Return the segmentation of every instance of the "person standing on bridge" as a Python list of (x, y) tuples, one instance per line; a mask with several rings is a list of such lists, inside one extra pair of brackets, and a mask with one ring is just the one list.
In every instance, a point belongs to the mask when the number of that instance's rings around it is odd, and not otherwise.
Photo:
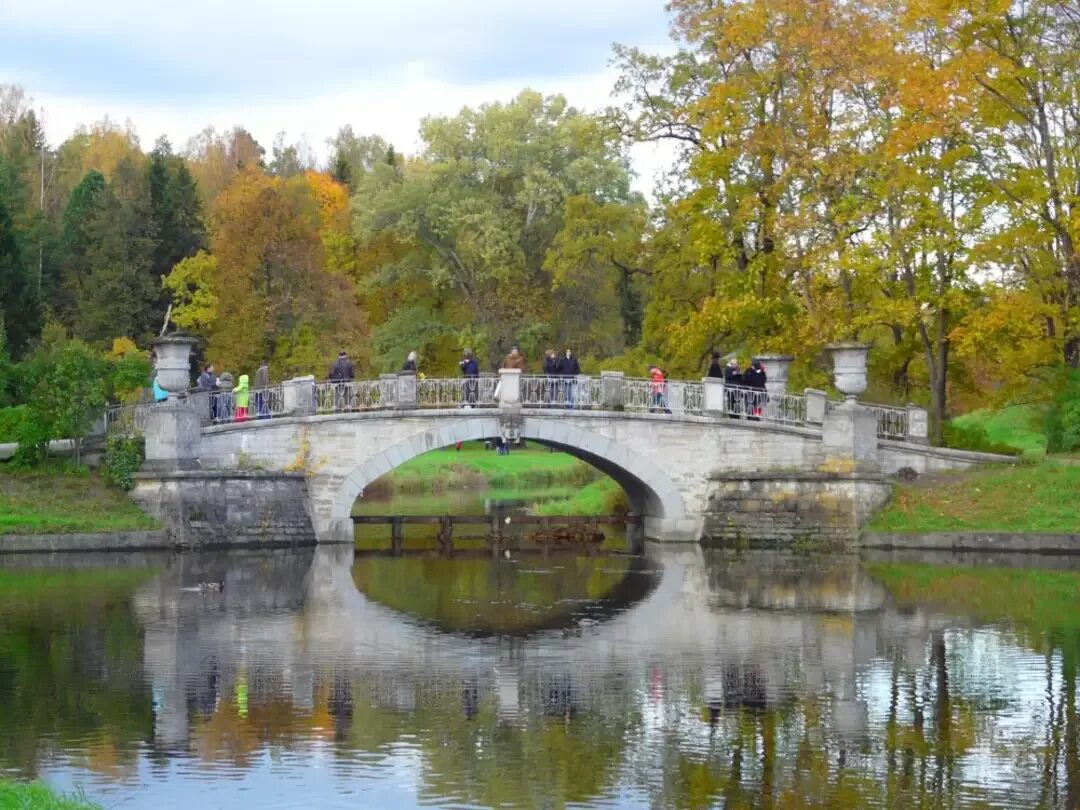
[[(463, 408), (471, 408), (476, 406), (478, 399), (478, 389), (479, 367), (471, 349), (464, 349), (463, 358), (458, 364), (465, 379)], [(457, 448), (460, 449), (460, 441)]]
[(270, 376), (268, 362), (264, 359), (256, 371), (253, 385), (256, 417), (261, 419), (270, 417)]
[(343, 349), (338, 355), (337, 359), (332, 366), (328, 375), (330, 380), (334, 384), (335, 402), (335, 411), (352, 410), (352, 383), (354, 379), (354, 366)]
[(556, 388), (558, 383), (557, 378), (559, 374), (560, 361), (553, 348), (548, 348), (545, 353), (543, 371), (545, 378), (542, 382), (543, 389), (541, 393), (541, 403), (545, 406), (551, 406), (555, 401)]
[(218, 415), (216, 405), (216, 400), (215, 393), (218, 387), (218, 382), (213, 363), (207, 363), (197, 380), (197, 386), (198, 390), (207, 392), (207, 397), (209, 404), (209, 414), (211, 421), (217, 421)]
[(725, 387), (726, 411), (730, 418), (739, 418), (744, 409), (744, 399), (740, 388), (743, 384), (743, 376), (740, 370), (737, 358), (731, 357), (723, 370), (723, 376)]
[(239, 422), (246, 421), (249, 415), (250, 392), (249, 377), (245, 374), (241, 374), (233, 393), (235, 404), (235, 421)]
[(763, 415), (766, 403), (766, 384), (767, 376), (763, 365), (758, 361), (754, 361), (743, 374), (746, 386), (751, 389), (748, 393), (748, 418), (756, 421)]
[(509, 353), (504, 357), (501, 368), (506, 369), (519, 369), (523, 374), (526, 370), (526, 360), (517, 344), (513, 344)]
[(401, 370), (403, 372), (409, 372), (416, 374), (418, 370), (417, 363), (417, 353), (415, 350), (409, 352)]
[(724, 378), (724, 368), (721, 362), (721, 358), (720, 353), (714, 351), (711, 355), (711, 362), (707, 373), (707, 377), (712, 378)]
[(651, 405), (650, 412), (656, 413), (661, 412), (670, 414), (671, 412), (667, 405), (667, 386), (666, 377), (662, 369), (655, 365), (649, 367), (649, 377), (651, 381)]
[(565, 383), (566, 388), (565, 397), (566, 407), (572, 409), (575, 403), (576, 397), (577, 376), (581, 374), (581, 368), (578, 360), (571, 349), (567, 347), (564, 357), (559, 360), (558, 367), (558, 372), (560, 376), (566, 378)]

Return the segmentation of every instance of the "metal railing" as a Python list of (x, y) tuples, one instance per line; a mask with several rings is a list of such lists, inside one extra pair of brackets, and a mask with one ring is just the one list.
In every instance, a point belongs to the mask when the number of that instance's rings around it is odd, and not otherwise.
[(321, 414), (387, 409), (393, 407), (395, 388), (395, 380), (376, 379), (361, 381), (331, 381), (319, 382), (314, 385), (315, 412)]
[(237, 405), (237, 396), (235, 391), (192, 392), (191, 396), (197, 401), (204, 396), (207, 403), (208, 412), (205, 417), (215, 424), (252, 419), (265, 419), (285, 415), (284, 393), (281, 385), (260, 389), (252, 389), (248, 391), (248, 405), (243, 408)]
[(426, 378), (417, 380), (417, 408), (491, 407), (495, 405), (495, 392), (497, 377), (470, 377), (468, 378)]
[(601, 378), (584, 375), (572, 376), (552, 376), (524, 375), (520, 378), (522, 405), (526, 407), (552, 407), (578, 409), (597, 409), (603, 405), (603, 394)]
[(128, 438), (143, 435), (146, 428), (147, 416), (153, 403), (141, 403), (132, 405), (116, 405), (107, 407), (105, 415), (106, 436)]
[[(907, 440), (909, 428), (908, 419), (908, 408), (861, 402), (859, 403), (874, 412), (877, 422), (877, 438), (897, 440)], [(826, 400), (826, 413), (831, 412), (841, 405), (844, 400)]]
[(623, 381), (623, 407), (625, 411), (677, 414), (702, 414), (704, 401), (704, 391), (701, 383), (677, 381), (656, 381), (649, 379), (637, 379), (631, 378)]
[(784, 393), (780, 394), (771, 393), (764, 389), (738, 386), (724, 386), (724, 413), (731, 418), (740, 418), (798, 425), (806, 423), (806, 400), (805, 396)]

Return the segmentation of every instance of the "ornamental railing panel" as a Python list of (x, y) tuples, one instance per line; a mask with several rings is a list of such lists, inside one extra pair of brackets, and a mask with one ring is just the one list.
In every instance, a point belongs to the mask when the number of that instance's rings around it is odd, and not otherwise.
[(497, 379), (493, 377), (467, 377), (463, 378), (426, 378), (417, 380), (417, 404), (419, 408), (489, 407), (494, 405), (494, 396)]
[(117, 405), (108, 407), (105, 414), (106, 424), (106, 436), (111, 437), (120, 437), (129, 438), (143, 435), (145, 431), (149, 409), (154, 406), (150, 403), (142, 403), (133, 405)]
[(354, 412), (393, 407), (393, 381), (377, 379), (362, 381), (328, 381), (315, 384), (315, 412), (321, 414)]
[(549, 407), (579, 409), (597, 409), (603, 404), (601, 378), (586, 375), (568, 376), (522, 375), (521, 386), (522, 405), (526, 407), (545, 408)]

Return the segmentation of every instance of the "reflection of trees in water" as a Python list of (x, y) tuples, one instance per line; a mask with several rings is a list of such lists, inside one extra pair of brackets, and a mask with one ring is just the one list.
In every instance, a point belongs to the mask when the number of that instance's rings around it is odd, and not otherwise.
[[(857, 614), (726, 607), (706, 611), (705, 631), (746, 622), (741, 647), (715, 646), (650, 659), (649, 652), (612, 650), (610, 657), (578, 661), (565, 650), (588, 641), (548, 633), (539, 638), (461, 639), (426, 628), (417, 636), (429, 646), (451, 639), (476, 656), (422, 657), (409, 666), (388, 666), (377, 649), (331, 654), (309, 645), (310, 617), (295, 594), (272, 593), (255, 566), (236, 577), (254, 590), (235, 590), (232, 605), (195, 597), (163, 610), (145, 605), (142, 619), (171, 644), (173, 670), (153, 670), (155, 694), (166, 675), (180, 682), (186, 747), (204, 762), (254, 766), (269, 746), (301, 751), (313, 739), (324, 740), (342, 766), (386, 758), (398, 743), (416, 747), (421, 764), (422, 800), (531, 807), (537, 796), (557, 797), (554, 803), (589, 802), (622, 786), (658, 806), (729, 806), (934, 807), (1011, 800), (1023, 806), (1072, 807), (1080, 798), (1080, 742), (1075, 695), (1080, 631), (967, 631), (964, 621), (932, 614), (916, 606)], [(0, 728), (3, 762), (30, 775), (39, 766), (40, 739), (54, 735), (61, 751), (82, 751), (88, 739), (122, 763), (135, 764), (134, 742), (153, 744), (149, 685), (143, 683), (144, 632), (131, 610), (130, 589), (73, 608), (57, 593), (48, 598), (46, 609), (0, 614)], [(742, 593), (783, 603), (788, 591), (843, 603), (842, 578), (830, 574), (823, 589), (769, 583), (761, 572)], [(1020, 673), (1043, 693), (1034, 712), (1016, 687), (1017, 638), (1038, 643), (1042, 669)], [(760, 629), (783, 625), (804, 642), (785, 648)], [(828, 650), (839, 645), (847, 668), (822, 664)], [(723, 593), (740, 594), (729, 576)], [(290, 580), (279, 568), (273, 582)]]

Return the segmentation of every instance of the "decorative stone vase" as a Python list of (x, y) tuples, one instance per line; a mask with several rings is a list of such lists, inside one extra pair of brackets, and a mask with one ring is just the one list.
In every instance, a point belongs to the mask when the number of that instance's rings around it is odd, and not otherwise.
[(867, 386), (867, 357), (871, 344), (851, 342), (830, 344), (825, 348), (832, 354), (834, 369), (834, 383), (836, 388), (850, 400), (854, 400), (857, 396), (865, 391)]
[(173, 400), (187, 391), (190, 381), (190, 354), (198, 339), (189, 335), (173, 334), (158, 338), (152, 344), (156, 357), (157, 380), (159, 384), (169, 395), (169, 399)]
[(775, 395), (786, 393), (789, 368), (795, 358), (791, 355), (781, 354), (764, 354), (755, 356), (751, 359), (755, 362), (761, 362), (766, 371), (766, 389), (770, 394)]

